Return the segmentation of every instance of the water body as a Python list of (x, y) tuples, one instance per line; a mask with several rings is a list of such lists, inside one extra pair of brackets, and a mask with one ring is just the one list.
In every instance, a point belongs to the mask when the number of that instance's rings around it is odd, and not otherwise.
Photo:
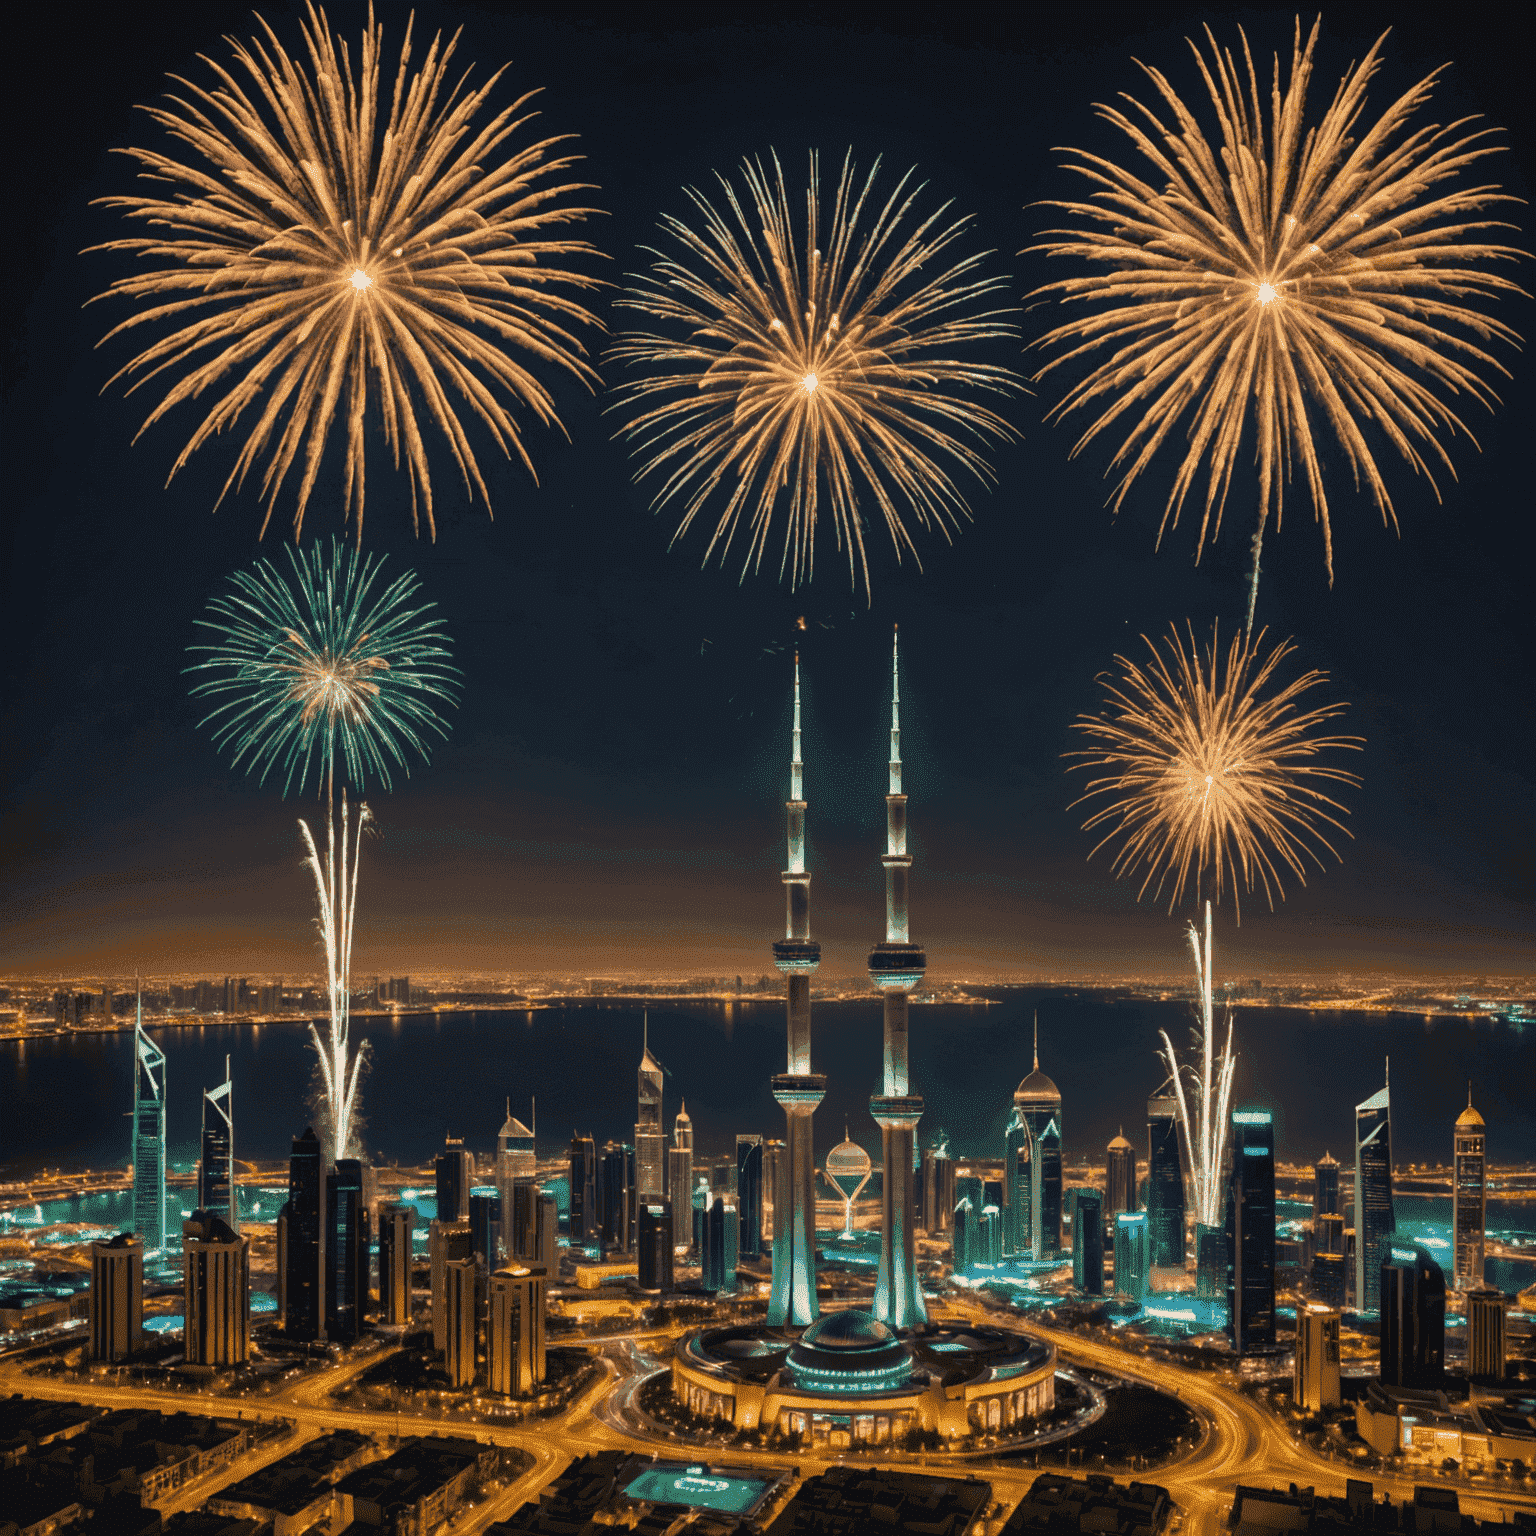
[[(1353, 1105), (1379, 1088), (1390, 1055), (1397, 1164), (1450, 1161), (1452, 1126), (1471, 1080), (1495, 1162), (1536, 1161), (1536, 1032), (1514, 1023), (1247, 1007), (1236, 1014), (1236, 1103), (1273, 1110), (1280, 1158), (1309, 1161), (1329, 1149), (1347, 1165), (1352, 1159)], [(508, 1100), (524, 1119), (536, 1094), (539, 1155), (554, 1157), (577, 1129), (603, 1139), (632, 1139), (641, 1037), (641, 1006), (593, 1001), (543, 1009), (356, 1020), (354, 1031), (372, 1053), (362, 1096), (368, 1154), (378, 1163), (422, 1164), (453, 1134), (481, 1153), (490, 1152)], [(1039, 1009), (1041, 1065), (1062, 1090), (1066, 1160), (1097, 1159), (1120, 1127), (1144, 1149), (1145, 1101), (1164, 1081), (1155, 1053), (1161, 1027), (1182, 1047), (1192, 1024), (1188, 1005), (1063, 990), (1005, 989), (993, 1006), (918, 1005), (911, 1012), (912, 1078), (928, 1104), (919, 1134), (925, 1145), (942, 1126), (956, 1155), (999, 1155), (1014, 1087), (1031, 1068), (1031, 1015)], [(8, 1181), (49, 1168), (123, 1168), (129, 1156), (133, 1055), (132, 1032), (4, 1043), (0, 1050), (0, 1170)], [(784, 1118), (769, 1094), (768, 1078), (784, 1069), (783, 1003), (661, 1002), (648, 1008), (651, 1047), (667, 1067), (665, 1120), (686, 1100), (700, 1158), (728, 1154), (739, 1131), (782, 1136)], [(257, 1026), (209, 1026), (152, 1031), (168, 1059), (168, 1137), (172, 1167), (189, 1169), (197, 1157), (201, 1091), (222, 1081), (226, 1053), (233, 1063), (237, 1158), (283, 1159), (309, 1120), (315, 1066), (305, 1027), (297, 1021)], [(848, 1132), (878, 1160), (880, 1139), (866, 1107), (881, 1078), (881, 1012), (874, 1000), (816, 1006), (814, 1064), (830, 1081), (815, 1121), (817, 1161)]]

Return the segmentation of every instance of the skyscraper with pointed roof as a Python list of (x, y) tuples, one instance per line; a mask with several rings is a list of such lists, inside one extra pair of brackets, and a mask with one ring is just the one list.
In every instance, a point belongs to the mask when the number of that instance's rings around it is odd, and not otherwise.
[(785, 1111), (787, 1155), (780, 1159), (774, 1198), (772, 1273), (767, 1319), (770, 1326), (807, 1326), (819, 1316), (815, 1279), (815, 1208), (812, 1116), (825, 1094), (826, 1078), (812, 1072), (810, 979), (820, 962), (820, 944), (810, 937), (810, 875), (806, 868), (799, 662), (797, 651), (794, 664), (791, 782), (786, 808), (788, 867), (782, 876), (786, 894), (786, 935), (773, 945), (775, 966), (786, 976), (787, 1070), (771, 1079), (772, 1094)]
[(1013, 1109), (1007, 1134), (1004, 1171), (1006, 1212), (1005, 1251), (1039, 1261), (1059, 1253), (1062, 1215), (1062, 1099), (1056, 1084), (1039, 1067), (1038, 1019), (1036, 1015), (1032, 1072), (1021, 1081), (1013, 1096)]
[(684, 1100), (674, 1121), (673, 1144), (668, 1153), (667, 1191), (674, 1213), (674, 1237), (691, 1248), (692, 1232), (689, 1216), (694, 1185), (693, 1172), (693, 1128)]
[(915, 1273), (913, 1177), (915, 1129), (924, 1108), (921, 1097), (911, 1092), (908, 1059), (908, 1005), (910, 992), (922, 982), (926, 967), (925, 952), (910, 940), (908, 899), (911, 856), (907, 850), (907, 798), (902, 788), (899, 712), (898, 634), (893, 629), (891, 722), (887, 796), (887, 849), (881, 860), (885, 873), (887, 914), (885, 940), (870, 951), (869, 977), (883, 998), (884, 1069), (882, 1091), (870, 1100), (871, 1113), (882, 1133), (882, 1245), (872, 1312), (876, 1319), (898, 1329), (927, 1321), (925, 1303)]
[(506, 1118), (497, 1138), (495, 1180), (500, 1206), (500, 1246), (502, 1257), (509, 1260), (514, 1257), (514, 1230), (518, 1180), (535, 1180), (537, 1168), (533, 1131), (511, 1114), (509, 1097), (506, 1102)]
[(226, 1055), (224, 1082), (203, 1094), (199, 1169), (198, 1174), (198, 1208), (211, 1216), (218, 1216), (233, 1231), (239, 1231), (237, 1192), (233, 1172), (233, 1125), (230, 1057)]
[(1454, 1284), (1458, 1291), (1476, 1290), (1483, 1285), (1486, 1216), (1485, 1161), (1485, 1121), (1471, 1103), (1471, 1086), (1469, 1082), (1467, 1106), (1454, 1124)]
[(166, 1057), (156, 1044), (144, 1033), (141, 991), (136, 1002), (135, 1046), (135, 1097), (132, 1144), (134, 1232), (142, 1238), (146, 1257), (166, 1249)]
[(1355, 1307), (1359, 1313), (1378, 1313), (1380, 1308), (1381, 1268), (1389, 1260), (1391, 1240), (1396, 1231), (1390, 1117), (1390, 1082), (1356, 1107), (1355, 1166), (1355, 1216), (1356, 1241)]
[(666, 1146), (663, 1124), (663, 1083), (665, 1069), (648, 1047), (648, 1014), (643, 1019), (643, 1039), (642, 1058), (638, 1072), (638, 1112), (634, 1135), (637, 1198), (641, 1204), (663, 1199), (665, 1194)]

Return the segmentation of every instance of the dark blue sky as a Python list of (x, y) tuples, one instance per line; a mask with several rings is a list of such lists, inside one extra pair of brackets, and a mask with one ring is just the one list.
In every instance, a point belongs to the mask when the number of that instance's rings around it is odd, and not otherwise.
[[(371, 797), (384, 838), (368, 847), (358, 943), (364, 969), (760, 971), (777, 924), (791, 624), (806, 615), (807, 733), (817, 921), (831, 969), (853, 971), (881, 923), (884, 661), (892, 621), (904, 629), (907, 771), (917, 852), (912, 915), (936, 970), (1103, 972), (1183, 968), (1179, 924), (1090, 862), (1060, 757), (1111, 656), (1175, 622), (1238, 621), (1249, 516), (1237, 494), (1225, 535), (1196, 568), (1185, 528), (1153, 547), (1164, 482), (1152, 475), (1116, 521), (1104, 510), (1103, 454), (1068, 461), (1073, 432), (1041, 424), (1053, 386), (1012, 411), (1024, 441), (994, 454), (999, 479), (954, 547), (923, 541), (924, 574), (877, 551), (873, 605), (850, 593), (833, 559), (805, 592), (700, 566), (698, 540), (668, 552), (669, 523), (651, 517), (599, 400), (557, 385), (569, 437), (529, 431), (542, 484), (495, 465), (496, 521), (458, 500), (442, 465), (438, 542), (412, 541), (404, 485), (370, 473), (366, 548), (415, 565), (446, 613), (467, 683), (451, 741), (394, 793)], [(79, 14), (45, 7), (7, 63), (17, 126), (5, 380), (7, 462), (1, 967), (116, 971), (311, 969), (312, 939), (291, 803), (232, 774), (199, 731), (180, 670), (196, 617), (232, 568), (255, 557), (261, 508), (251, 493), (209, 512), (229, 462), (220, 443), (163, 485), (186, 428), (173, 421), (130, 446), (145, 406), (99, 388), (131, 350), (93, 347), (119, 310), (80, 307), (123, 269), (120, 257), (76, 254), (121, 227), (89, 201), (129, 185), (116, 145), (163, 142), (135, 107), (252, 28), (245, 6), (214, 4)], [(1045, 218), (1028, 204), (1071, 188), (1053, 144), (1119, 149), (1090, 104), (1144, 86), (1133, 55), (1197, 89), (1183, 37), (1209, 18), (1228, 42), (1239, 19), (1260, 51), (1290, 47), (1290, 10), (928, 8), (919, 24), (880, 10), (789, 4), (755, 13), (553, 7), (442, 6), (420, 19), (463, 29), (460, 57), (486, 70), (511, 59), (508, 90), (542, 85), (543, 129), (578, 132), (604, 218), (591, 233), (618, 279), (688, 184), (772, 146), (795, 169), (809, 147), (920, 168), (1024, 293), (1045, 278), (1039, 258), (1018, 255)], [(1502, 409), (1469, 412), (1483, 452), (1460, 442), (1443, 505), (1405, 469), (1388, 470), (1402, 533), (1391, 533), (1330, 462), (1337, 582), (1327, 589), (1319, 532), (1299, 502), (1268, 546), (1260, 614), (1353, 704), (1345, 727), (1367, 737), (1345, 859), (1271, 915), (1255, 900), (1225, 951), (1240, 971), (1397, 968), (1507, 974), (1531, 970), (1532, 792), (1528, 364), (1511, 352)], [(1315, 97), (1392, 24), (1374, 105), (1449, 59), (1434, 118), (1480, 113), (1505, 130), (1497, 174), (1513, 194), (1529, 197), (1530, 93), (1502, 9), (1469, 5), (1422, 17), (1367, 5), (1326, 17)], [(295, 48), (299, 9), (279, 2), (261, 9)], [(335, 498), (315, 503), (307, 532), (339, 527)], [(334, 6), (331, 21), (355, 36), (363, 8)], [(400, 37), (406, 8), (381, 5), (388, 40)], [(1521, 299), (1499, 316), (1526, 332), (1531, 306)]]

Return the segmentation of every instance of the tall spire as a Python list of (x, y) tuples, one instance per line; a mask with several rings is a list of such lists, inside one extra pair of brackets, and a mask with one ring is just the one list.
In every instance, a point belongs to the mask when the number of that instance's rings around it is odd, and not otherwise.
[(803, 800), (803, 774), (799, 656), (797, 648), (794, 655), (792, 745), (791, 772), (791, 800)]
[[(902, 794), (902, 787), (900, 741), (898, 663), (899, 655), (899, 629), (893, 625), (891, 729), (889, 769), (889, 794)], [(889, 852), (905, 851), (889, 848)]]
[(1040, 1069), (1038, 1047), (1038, 1008), (1034, 1012), (1034, 1036), (1033, 1059), (1033, 1071), (1037, 1073)]

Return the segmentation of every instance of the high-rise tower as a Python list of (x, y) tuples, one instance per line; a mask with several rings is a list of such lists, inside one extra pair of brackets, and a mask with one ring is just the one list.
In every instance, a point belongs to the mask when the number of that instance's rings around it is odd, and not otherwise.
[(202, 1107), (201, 1152), (199, 1168), (199, 1209), (211, 1216), (217, 1216), (233, 1231), (239, 1231), (236, 1188), (233, 1173), (232, 1082), (230, 1072), (230, 1057), (226, 1056), (225, 1080), (221, 1085), (204, 1093)]
[(495, 1179), (500, 1205), (500, 1225), (499, 1244), (503, 1257), (509, 1259), (515, 1256), (513, 1244), (515, 1193), (518, 1180), (535, 1180), (537, 1171), (533, 1132), (510, 1113), (510, 1102), (508, 1098), (506, 1118), (497, 1138)]
[(885, 940), (871, 951), (868, 964), (871, 981), (883, 996), (884, 1077), (882, 1093), (870, 1099), (871, 1112), (882, 1133), (882, 1245), (872, 1311), (875, 1319), (897, 1328), (926, 1322), (925, 1304), (915, 1273), (914, 1246), (913, 1181), (915, 1129), (923, 1111), (923, 1100), (910, 1092), (908, 1060), (908, 1002), (910, 992), (923, 981), (926, 965), (924, 950), (910, 941), (908, 900), (911, 857), (907, 851), (906, 795), (902, 792), (897, 635), (893, 632), (892, 671), (892, 704), (887, 811), (887, 849), (881, 860), (885, 870), (887, 907)]
[(665, 1192), (666, 1154), (662, 1114), (664, 1069), (648, 1048), (648, 1018), (644, 1025), (642, 1058), (638, 1073), (638, 1113), (634, 1135), (637, 1194), (640, 1204), (663, 1199)]
[(1389, 1084), (1356, 1107), (1355, 1186), (1356, 1271), (1355, 1306), (1360, 1313), (1377, 1313), (1379, 1309), (1381, 1267), (1389, 1261), (1391, 1239), (1396, 1231), (1390, 1129), (1390, 1090)]
[(691, 1120), (683, 1103), (674, 1122), (674, 1143), (668, 1153), (668, 1193), (675, 1215), (677, 1238), (691, 1246), (692, 1233), (688, 1218), (694, 1185), (693, 1172), (693, 1132)]
[(787, 1069), (771, 1079), (772, 1093), (786, 1113), (788, 1155), (780, 1160), (774, 1199), (772, 1274), (767, 1320), (771, 1326), (807, 1326), (820, 1315), (815, 1282), (815, 1207), (812, 1117), (825, 1092), (826, 1079), (812, 1070), (810, 979), (820, 961), (820, 945), (810, 937), (810, 876), (805, 863), (805, 820), (798, 653), (795, 657), (790, 798), (786, 803), (788, 866), (782, 877), (786, 893), (786, 936), (773, 945), (775, 965), (786, 977), (787, 1015)]
[(1457, 1290), (1475, 1290), (1483, 1285), (1486, 1214), (1485, 1166), (1485, 1122), (1471, 1104), (1471, 1089), (1469, 1083), (1467, 1107), (1457, 1119), (1454, 1129), (1454, 1283)]
[[(1062, 1101), (1058, 1087), (1040, 1068), (1036, 1019), (1032, 1071), (1017, 1087), (1007, 1141), (1008, 1159), (1005, 1163), (1005, 1193), (1013, 1234), (1012, 1252), (1040, 1261), (1059, 1253), (1062, 1218)], [(1019, 1178), (1019, 1170), (1024, 1167), (1027, 1152), (1027, 1184)], [(1005, 1249), (1010, 1247), (1005, 1233)]]
[(136, 1058), (132, 1151), (133, 1171), (133, 1231), (142, 1238), (146, 1256), (163, 1251), (166, 1246), (165, 1218), (166, 1202), (166, 1096), (165, 1055), (143, 1031), (141, 993), (136, 1004), (135, 1048)]
[(1149, 1142), (1147, 1206), (1151, 1247), (1151, 1264), (1155, 1267), (1183, 1268), (1185, 1248), (1185, 1205), (1176, 1098), (1170, 1095), (1158, 1095), (1149, 1099), (1147, 1108)]

